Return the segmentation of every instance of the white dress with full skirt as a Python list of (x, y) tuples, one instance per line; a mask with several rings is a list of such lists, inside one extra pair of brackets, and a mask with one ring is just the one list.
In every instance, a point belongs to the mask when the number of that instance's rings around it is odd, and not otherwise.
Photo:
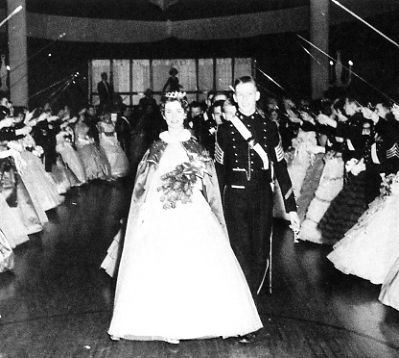
[(17, 246), (29, 241), (28, 232), (20, 215), (19, 214), (18, 208), (11, 208), (7, 203), (5, 198), (1, 192), (0, 194), (0, 229), (3, 233), (11, 247), (11, 248), (15, 248)]
[(117, 178), (125, 177), (129, 171), (129, 163), (128, 159), (119, 142), (116, 135), (115, 129), (113, 124), (109, 124), (104, 122), (100, 122), (100, 126), (101, 132), (99, 137), (99, 141), (100, 147), (109, 163), (112, 177)]
[[(297, 137), (292, 140), (293, 151), (286, 153), (287, 169), (290, 177), (295, 198), (299, 198), (306, 174), (309, 167), (313, 162), (316, 153), (320, 152), (325, 149), (317, 145), (316, 135), (314, 131), (305, 131), (300, 128)], [(275, 187), (274, 196), (273, 217), (284, 219), (289, 221), (289, 216), (285, 210), (283, 197), (277, 181), (275, 181)]]
[(301, 234), (300, 239), (304, 241), (308, 241), (319, 244), (331, 244), (324, 240), (317, 226), (333, 200), (343, 188), (344, 164), (341, 153), (330, 152), (325, 155), (325, 165), (314, 197), (310, 203), (304, 220), (301, 226)]
[(40, 203), (44, 211), (50, 210), (58, 206), (64, 201), (63, 197), (59, 195), (56, 184), (53, 179), (46, 174), (44, 167), (40, 159), (29, 151), (21, 151), (21, 157), (25, 162), (26, 168), (20, 174), (21, 177), (31, 196), (35, 195)]
[(14, 268), (14, 254), (10, 244), (7, 238), (3, 232), (0, 227), (0, 273), (11, 270)]
[(367, 280), (374, 284), (381, 284), (385, 281), (392, 266), (399, 257), (399, 232), (398, 228), (399, 214), (399, 184), (395, 184), (394, 192), (390, 196), (379, 197), (372, 202), (369, 208), (360, 218), (357, 224), (345, 234), (344, 238), (335, 245), (333, 250), (327, 257), (335, 266), (339, 270), (346, 274), (352, 274)]
[(179, 164), (188, 160), (186, 152), (180, 143), (170, 143), (165, 150), (151, 184), (146, 202), (142, 205), (136, 227), (127, 230), (119, 271), (112, 320), (108, 333), (114, 337), (137, 340), (160, 340), (174, 342), (184, 339), (239, 336), (258, 330), (262, 325), (242, 270), (231, 248), (226, 234), (199, 189), (195, 190), (190, 203), (184, 204), (178, 201), (176, 209), (164, 209), (157, 188), (161, 183), (161, 175), (174, 169)]
[(392, 307), (399, 311), (399, 256), (393, 265), (388, 273), (382, 286), (381, 291), (379, 297), (380, 302), (384, 304)]
[(70, 180), (72, 186), (79, 186), (87, 182), (87, 179), (83, 164), (77, 152), (73, 147), (70, 141), (65, 136), (65, 132), (62, 131), (56, 135), (57, 144), (56, 145), (56, 152), (59, 153), (65, 166), (66, 166), (72, 178), (68, 180)]

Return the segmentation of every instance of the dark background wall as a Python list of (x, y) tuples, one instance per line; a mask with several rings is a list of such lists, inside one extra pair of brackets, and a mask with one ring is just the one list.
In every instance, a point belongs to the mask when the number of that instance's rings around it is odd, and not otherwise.
[[(87, 102), (88, 83), (87, 79), (88, 61), (94, 58), (181, 58), (246, 56), (256, 58), (258, 67), (278, 81), (287, 90), (284, 92), (270, 82), (258, 70), (257, 79), (261, 86), (264, 96), (268, 94), (306, 97), (310, 94), (309, 81), (310, 58), (301, 47), (302, 43), (294, 33), (261, 36), (247, 39), (236, 39), (225, 41), (183, 41), (172, 38), (161, 42), (148, 44), (117, 44), (75, 43), (58, 41), (52, 42), (32, 38), (28, 40), (30, 106), (36, 106), (44, 103), (54, 88), (44, 91), (39, 95), (35, 94), (72, 73), (79, 71), (80, 75), (56, 100), (57, 104), (67, 103), (79, 108)], [(354, 71), (366, 79), (370, 84), (393, 97), (398, 98), (399, 65), (397, 61), (399, 49), (384, 39), (360, 22), (354, 22), (341, 24), (330, 29), (330, 54), (334, 54), (340, 48), (344, 65), (350, 58), (354, 63)], [(398, 12), (366, 19), (371, 23), (397, 41), (399, 41), (399, 29)], [(365, 96), (382, 95), (354, 77), (351, 87), (353, 91)], [(7, 40), (4, 32), (0, 37), (1, 53), (6, 52)], [(309, 38), (309, 33), (301, 33), (304, 37)]]
[[(59, 100), (82, 105), (87, 101), (88, 81), (88, 61), (94, 58), (184, 58), (217, 57), (253, 57), (257, 59), (257, 66), (284, 86), (291, 94), (309, 92), (307, 76), (308, 76), (309, 59), (299, 46), (286, 46), (296, 38), (294, 34), (281, 34), (273, 36), (265, 36), (248, 39), (244, 39), (224, 41), (183, 41), (172, 38), (161, 42), (148, 44), (132, 44), (128, 45), (112, 44), (50, 42), (36, 39), (29, 39), (28, 44), (29, 56), (42, 51), (29, 61), (29, 91), (33, 94), (72, 73), (78, 71), (82, 75), (76, 80), (76, 85), (71, 85)], [(257, 71), (257, 76), (262, 88), (279, 96), (281, 91)], [(43, 102), (50, 91), (42, 95), (32, 98), (32, 105)]]

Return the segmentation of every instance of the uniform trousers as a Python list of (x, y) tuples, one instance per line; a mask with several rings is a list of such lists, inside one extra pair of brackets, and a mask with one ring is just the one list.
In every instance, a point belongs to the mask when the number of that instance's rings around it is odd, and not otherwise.
[(252, 183), (244, 189), (231, 188), (231, 186), (225, 187), (224, 198), (224, 212), (231, 245), (234, 252), (242, 268), (256, 303), (256, 292), (260, 284), (266, 268), (270, 245), (270, 237), (272, 225), (272, 219), (273, 197), (270, 183), (262, 181), (258, 183)]

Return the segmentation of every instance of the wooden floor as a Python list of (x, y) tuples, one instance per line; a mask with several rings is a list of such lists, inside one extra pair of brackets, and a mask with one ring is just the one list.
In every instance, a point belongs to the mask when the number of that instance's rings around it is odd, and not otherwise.
[(336, 271), (325, 258), (328, 248), (303, 243), (294, 245), (285, 223), (277, 223), (275, 228), (274, 289), (272, 296), (263, 292), (260, 311), (265, 327), (252, 345), (243, 346), (232, 340), (219, 339), (186, 341), (174, 348), (162, 342), (135, 342), (129, 341), (111, 342), (106, 332), (110, 321), (115, 283), (99, 267), (107, 248), (118, 228), (119, 219), (127, 214), (130, 191), (128, 183), (93, 183), (68, 194), (64, 204), (49, 214), (50, 222), (45, 231), (16, 250), (16, 267), (14, 272), (0, 274), (0, 358), (135, 357), (194, 357), (229, 357), (233, 358), (256, 357), (399, 357), (399, 312), (384, 306), (377, 301), (379, 287), (357, 278), (343, 275)]

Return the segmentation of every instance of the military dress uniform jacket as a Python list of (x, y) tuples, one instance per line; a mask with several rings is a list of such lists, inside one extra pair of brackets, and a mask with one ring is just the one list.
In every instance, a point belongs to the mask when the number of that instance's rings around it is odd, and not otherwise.
[(399, 169), (399, 122), (393, 120), (385, 121), (379, 123), (379, 133), (381, 137), (381, 140), (374, 144), (371, 149), (371, 156), (374, 163), (380, 165), (380, 171), (387, 174), (396, 173)]
[(245, 140), (231, 122), (227, 122), (219, 126), (215, 151), (215, 160), (223, 169), (219, 171), (221, 176), (221, 187), (229, 186), (234, 189), (243, 190), (251, 190), (263, 185), (271, 185), (274, 174), (278, 181), (284, 198), (285, 208), (287, 212), (296, 211), (296, 205), (291, 182), (288, 172), (281, 141), (276, 124), (256, 111), (252, 116), (245, 116), (239, 112), (235, 114), (244, 124), (252, 134), (252, 137), (255, 142), (260, 144), (267, 154), (268, 158), (268, 162), (265, 169), (262, 160), (258, 154), (253, 150), (249, 142)]

